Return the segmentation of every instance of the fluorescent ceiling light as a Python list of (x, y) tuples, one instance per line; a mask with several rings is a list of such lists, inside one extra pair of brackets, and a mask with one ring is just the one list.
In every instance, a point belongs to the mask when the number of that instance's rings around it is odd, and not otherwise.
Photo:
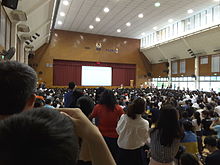
[(68, 6), (69, 5), (69, 1), (65, 0), (63, 1), (63, 5)]
[(110, 11), (108, 7), (106, 7), (102, 10), (106, 13), (108, 13)]
[(95, 21), (98, 22), (100, 22), (102, 20), (98, 17), (96, 17)]
[(168, 22), (171, 23), (173, 22), (173, 19), (169, 19)]
[(93, 25), (89, 25), (89, 28), (92, 29), (95, 27)]
[(156, 7), (160, 7), (160, 2), (157, 2), (153, 5)]
[(120, 33), (121, 31), (121, 29), (117, 29), (117, 32)]
[(156, 26), (152, 28), (154, 29), (152, 30), (157, 30), (159, 28)]
[(64, 12), (60, 12), (60, 16), (64, 17), (66, 14)]
[(141, 33), (142, 36), (146, 35), (146, 33), (142, 32), (144, 33)]
[(186, 12), (189, 14), (193, 13), (194, 11), (191, 9), (190, 9)]
[(140, 18), (143, 18), (144, 17), (143, 13), (142, 13), (138, 14), (139, 19)]
[(127, 21), (126, 26), (130, 27), (128, 26), (131, 26), (131, 24), (132, 23), (128, 22)]
[(63, 24), (62, 21), (58, 21), (58, 23), (57, 21), (58, 25), (62, 25)]

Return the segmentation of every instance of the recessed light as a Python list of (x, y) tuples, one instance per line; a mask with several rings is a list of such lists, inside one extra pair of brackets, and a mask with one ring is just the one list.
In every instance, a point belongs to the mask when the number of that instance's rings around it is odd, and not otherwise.
[(160, 2), (157, 2), (153, 5), (156, 7), (160, 7)]
[(142, 32), (144, 33), (141, 33), (142, 36), (146, 35), (146, 33)]
[(189, 14), (193, 13), (194, 11), (191, 9), (190, 9), (186, 12)]
[(120, 33), (121, 31), (121, 29), (117, 29), (117, 32)]
[(64, 12), (60, 12), (60, 16), (64, 17), (65, 15), (65, 13)]
[(190, 25), (191, 23), (192, 22), (187, 22), (187, 25)]
[(106, 7), (102, 10), (106, 13), (108, 13), (110, 11), (108, 7)]
[(93, 25), (89, 25), (89, 28), (92, 29), (95, 27)]
[(127, 21), (126, 26), (130, 27), (128, 26), (131, 26), (131, 24), (132, 23), (128, 22)]
[(173, 22), (173, 19), (169, 19), (168, 22), (171, 23)]
[(65, 0), (63, 1), (63, 5), (68, 6), (69, 5), (69, 1)]
[(143, 18), (144, 17), (143, 13), (142, 13), (138, 14), (139, 19), (140, 18)]
[(100, 22), (102, 20), (98, 17), (96, 17), (95, 20), (96, 22)]
[(62, 25), (63, 24), (62, 21), (58, 21), (58, 23), (57, 21), (58, 25)]
[(159, 28), (156, 26), (152, 28), (154, 29), (152, 30), (157, 30)]

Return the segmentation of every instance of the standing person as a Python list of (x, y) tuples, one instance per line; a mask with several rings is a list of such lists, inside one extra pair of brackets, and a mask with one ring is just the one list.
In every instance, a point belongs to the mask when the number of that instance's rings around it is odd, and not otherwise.
[(94, 108), (92, 113), (89, 118), (91, 119), (93, 118), (97, 118), (98, 122), (98, 127), (108, 146), (116, 162), (117, 162), (118, 158), (118, 151), (119, 149), (117, 143), (118, 135), (116, 131), (117, 123), (121, 116), (124, 112), (122, 108), (118, 105), (116, 99), (112, 90), (109, 90), (105, 89), (100, 98), (100, 102)]
[(198, 150), (201, 156), (203, 148), (202, 145), (202, 131), (201, 126), (202, 126), (200, 114), (197, 110), (194, 114), (194, 119), (192, 120), (192, 124), (194, 127), (195, 133), (196, 131), (198, 146)]
[(67, 108), (75, 108), (77, 107), (76, 102), (77, 104), (77, 99), (82, 96), (83, 96), (83, 93), (80, 91), (76, 89), (76, 86), (74, 82), (69, 82), (68, 87), (69, 85), (68, 90), (68, 91), (64, 96), (64, 107)]
[(160, 116), (158, 121), (155, 127), (150, 133), (151, 143), (150, 142), (151, 150), (151, 159), (149, 165), (174, 165), (174, 160), (175, 156), (177, 153), (180, 145), (180, 141), (183, 136), (183, 130), (180, 126), (180, 125), (178, 121), (178, 115), (177, 111), (173, 106), (169, 105), (165, 105), (164, 107), (163, 105), (160, 111)]
[(144, 113), (146, 104), (144, 99), (140, 98), (136, 98), (129, 106), (128, 109), (127, 114), (122, 115), (118, 123), (116, 128), (117, 132), (119, 135), (118, 141), (119, 151), (119, 164), (122, 165), (145, 165), (146, 163), (146, 155), (144, 151), (143, 147), (147, 142), (147, 140), (149, 136), (148, 132), (149, 130), (149, 125), (148, 121), (142, 118), (141, 115)]

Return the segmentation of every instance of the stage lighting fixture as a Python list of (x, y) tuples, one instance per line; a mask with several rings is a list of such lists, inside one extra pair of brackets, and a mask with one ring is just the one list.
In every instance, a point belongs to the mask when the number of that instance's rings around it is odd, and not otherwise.
[(36, 36), (32, 36), (32, 38), (36, 40), (38, 38)]
[(27, 41), (24, 42), (28, 45), (31, 44)]
[(35, 33), (36, 36), (39, 37), (40, 37), (40, 34), (39, 33)]

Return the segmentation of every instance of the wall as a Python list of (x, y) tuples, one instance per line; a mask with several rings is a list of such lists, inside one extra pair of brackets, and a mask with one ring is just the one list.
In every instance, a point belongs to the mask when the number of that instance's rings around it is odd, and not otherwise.
[(152, 77), (156, 78), (161, 77), (168, 77), (168, 74), (165, 72), (163, 71), (168, 69), (165, 62), (164, 63), (154, 64), (152, 64)]
[[(81, 61), (102, 62), (117, 63), (136, 64), (136, 82), (137, 88), (143, 82), (147, 81), (144, 75), (151, 71), (151, 66), (148, 60), (143, 54), (139, 52), (140, 44), (140, 40), (99, 35), (90, 34), (74, 32), (58, 30), (55, 30), (52, 34), (52, 38), (50, 44), (45, 45), (36, 51), (36, 55), (31, 59), (29, 59), (29, 64), (34, 67), (37, 72), (43, 72), (39, 76), (39, 81), (45, 81), (48, 87), (53, 86), (52, 81), (53, 83), (53, 60), (55, 59), (70, 60)], [(102, 47), (100, 51), (96, 49), (96, 43), (102, 43)], [(116, 48), (118, 48), (118, 53), (115, 53)]]
[(189, 59), (185, 59), (185, 65), (186, 63), (185, 67), (186, 71), (185, 69), (185, 73), (180, 73), (180, 61), (182, 60), (177, 60), (178, 72), (177, 74), (172, 74), (172, 77), (178, 77), (182, 76), (185, 77), (189, 77), (195, 74), (195, 58), (187, 58)]

